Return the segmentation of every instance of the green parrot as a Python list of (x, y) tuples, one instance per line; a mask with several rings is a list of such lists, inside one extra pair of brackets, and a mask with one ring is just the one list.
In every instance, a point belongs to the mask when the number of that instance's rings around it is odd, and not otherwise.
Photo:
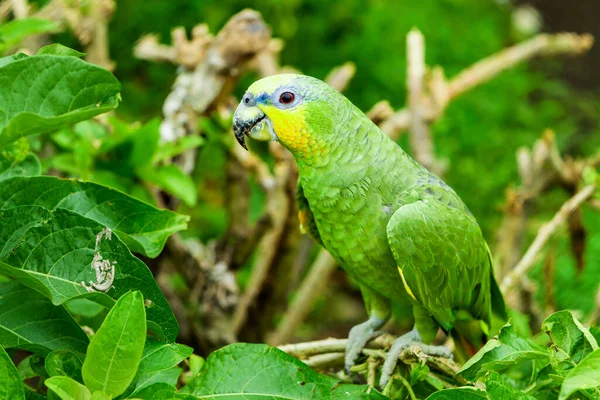
[(350, 330), (345, 356), (346, 368), (352, 366), (363, 347), (389, 319), (392, 303), (413, 309), (415, 328), (395, 341), (384, 364), (380, 384), (383, 388), (392, 374), (400, 352), (408, 346), (419, 345), (428, 354), (452, 357), (447, 347), (430, 345), (440, 328), (453, 336), (457, 355), (464, 359), (481, 347), (489, 337), (492, 312), (506, 319), (503, 299), (493, 275), (490, 252), (475, 218), (453, 189), (409, 156), (343, 95), (319, 79), (295, 74), (283, 74), (260, 79), (249, 87), (235, 113), (233, 123), (235, 138), (246, 149), (246, 137), (261, 141), (277, 140), (293, 154), (299, 170), (297, 194), (301, 225), (312, 238), (322, 245), (360, 286), (369, 318)]

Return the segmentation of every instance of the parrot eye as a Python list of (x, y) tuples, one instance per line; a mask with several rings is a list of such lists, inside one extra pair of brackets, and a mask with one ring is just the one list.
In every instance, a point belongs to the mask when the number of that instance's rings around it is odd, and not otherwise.
[(285, 104), (289, 104), (293, 102), (295, 98), (295, 96), (293, 93), (289, 92), (284, 92), (280, 95), (279, 99), (280, 103)]

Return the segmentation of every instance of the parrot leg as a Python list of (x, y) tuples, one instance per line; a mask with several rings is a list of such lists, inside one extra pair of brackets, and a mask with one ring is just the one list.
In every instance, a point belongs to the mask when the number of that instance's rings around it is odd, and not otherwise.
[(400, 353), (407, 348), (414, 346), (420, 348), (425, 353), (432, 356), (442, 357), (452, 359), (453, 357), (452, 353), (446, 346), (440, 346), (428, 345), (423, 342), (416, 327), (404, 335), (397, 338), (389, 351), (381, 372), (380, 385), (381, 389), (385, 388), (391, 377), (397, 364)]
[(386, 298), (382, 296), (374, 290), (364, 285), (360, 285), (361, 291), (367, 312), (369, 316), (368, 320), (353, 327), (349, 333), (345, 357), (345, 368), (348, 374), (350, 374), (350, 369), (353, 365), (358, 355), (367, 343), (367, 342), (380, 334), (378, 331), (388, 320), (391, 314), (390, 307), (390, 301)]
[(382, 333), (377, 330), (384, 325), (387, 320), (379, 318), (376, 316), (371, 316), (368, 320), (355, 326), (350, 330), (346, 347), (345, 356), (345, 368), (347, 373), (350, 374), (350, 370), (359, 354), (368, 342)]

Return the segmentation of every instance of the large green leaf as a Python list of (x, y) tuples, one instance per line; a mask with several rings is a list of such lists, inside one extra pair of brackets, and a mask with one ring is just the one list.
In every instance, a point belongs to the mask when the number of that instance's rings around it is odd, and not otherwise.
[(529, 373), (533, 376), (550, 361), (546, 350), (532, 341), (521, 337), (516, 334), (514, 328), (511, 324), (507, 324), (502, 328), (497, 337), (490, 339), (478, 353), (466, 362), (458, 373), (462, 375), (467, 379), (474, 380), (484, 371), (502, 371), (526, 361), (533, 361), (527, 365), (533, 368)]
[(185, 174), (177, 165), (172, 164), (160, 167), (155, 167), (149, 166), (145, 168), (139, 168), (137, 171), (138, 176), (144, 180), (154, 185), (168, 193), (180, 198), (184, 203), (191, 207), (195, 206), (197, 202), (197, 190), (195, 182), (190, 176)]
[(569, 371), (563, 383), (560, 393), (559, 400), (563, 400), (568, 398), (572, 394), (579, 390), (587, 390), (589, 389), (595, 392), (595, 398), (600, 398), (600, 349), (596, 349), (596, 350), (583, 359), (579, 364)]
[(126, 390), (136, 374), (143, 352), (146, 335), (146, 322), (144, 306), (144, 298), (140, 292), (130, 292), (121, 297), (107, 316), (101, 327), (91, 340), (82, 370), (83, 379), (87, 387), (93, 391), (100, 391), (113, 396), (118, 396)]
[[(143, 354), (134, 382), (139, 382), (135, 385), (137, 390), (149, 385), (152, 381), (151, 377), (167, 370), (171, 370), (192, 354), (192, 348), (184, 345), (173, 343), (166, 343), (157, 341), (151, 338), (148, 338), (145, 345)], [(168, 372), (174, 374), (174, 370)]]
[(187, 394), (199, 399), (256, 399), (263, 398), (292, 399), (346, 399), (350, 398), (373, 399), (387, 399), (382, 394), (366, 386), (346, 384), (340, 384), (340, 381), (331, 377), (319, 374), (303, 363), (278, 349), (261, 344), (250, 344), (240, 343), (230, 345), (211, 353), (198, 376), (182, 389), (181, 393)]
[(488, 400), (488, 398), (485, 391), (471, 387), (463, 387), (459, 388), (455, 388), (442, 390), (434, 393), (427, 398), (427, 400)]
[(78, 355), (68, 350), (58, 350), (52, 352), (46, 356), (45, 363), (45, 368), (49, 376), (66, 376), (83, 383), (81, 370), (82, 368), (82, 362)]
[(90, 400), (92, 396), (89, 390), (85, 386), (70, 378), (65, 376), (55, 376), (45, 380), (44, 384), (62, 400)]
[(507, 378), (495, 372), (490, 372), (486, 375), (485, 386), (490, 400), (504, 400), (508, 399), (515, 400), (535, 400), (535, 398), (526, 394), (519, 390), (511, 386)]
[(43, 47), (39, 49), (36, 55), (52, 55), (63, 56), (82, 57), (86, 54), (65, 46), (59, 43), (54, 43)]
[(165, 400), (176, 399), (175, 394), (176, 390), (175, 386), (171, 385), (167, 383), (155, 383), (142, 389), (138, 390), (128, 397), (126, 398), (131, 399), (154, 400)]
[(546, 318), (542, 325), (542, 331), (546, 332), (552, 341), (549, 351), (551, 362), (556, 371), (563, 376), (576, 364), (598, 347), (597, 341), (585, 327), (574, 317), (570, 311), (566, 310), (555, 313)]
[(5, 400), (24, 400), (25, 398), (24, 387), (21, 381), (21, 377), (17, 369), (4, 349), (0, 345), (0, 399)]
[(61, 30), (60, 25), (52, 21), (36, 17), (16, 19), (5, 23), (0, 24), (0, 53), (3, 52), (10, 47), (17, 45), (21, 41), (28, 36), (38, 34), (57, 32)]
[[(0, 273), (11, 276), (46, 296), (56, 305), (78, 297), (86, 297), (109, 308), (124, 294), (131, 290), (140, 290), (148, 302), (148, 318), (149, 328), (161, 337), (174, 341), (178, 331), (178, 324), (167, 302), (147, 266), (133, 255), (118, 237), (107, 237), (109, 230), (96, 222), (71, 211), (59, 208), (53, 211), (37, 206), (20, 206), (0, 211)], [(92, 264), (95, 257), (97, 262), (114, 266), (114, 280), (98, 278)], [(101, 281), (107, 288), (96, 285), (99, 291), (91, 291), (89, 282), (99, 283)]]
[(0, 344), (6, 348), (16, 347), (44, 355), (53, 350), (65, 349), (75, 351), (84, 355), (89, 341), (87, 336), (70, 315), (62, 306), (56, 306), (48, 299), (34, 290), (16, 281), (0, 282)]
[(118, 106), (120, 85), (116, 78), (107, 70), (74, 57), (50, 55), (41, 55), (29, 57), (15, 57), (0, 59), (0, 146), (8, 144), (26, 135), (49, 132), (61, 126), (85, 120), (113, 109)]
[(186, 228), (188, 217), (180, 215), (168, 210), (160, 210), (116, 190), (93, 183), (42, 176), (34, 177), (15, 178), (0, 183), (0, 209), (28, 205), (36, 205), (51, 209), (62, 208), (67, 209), (93, 220), (111, 229), (124, 241), (131, 250), (155, 258), (162, 250), (167, 239), (171, 234)]
[(0, 181), (2, 181), (15, 177), (33, 176), (41, 174), (41, 165), (39, 160), (34, 154), (30, 154), (23, 160), (13, 160), (3, 157), (0, 153)]

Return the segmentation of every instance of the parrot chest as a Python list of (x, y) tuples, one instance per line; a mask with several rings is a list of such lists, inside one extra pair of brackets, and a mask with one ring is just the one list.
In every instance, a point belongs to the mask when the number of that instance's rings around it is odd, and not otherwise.
[(329, 186), (320, 185), (312, 191), (309, 185), (304, 185), (304, 191), (324, 246), (348, 273), (361, 283), (385, 293), (395, 292), (400, 282), (396, 266), (387, 240), (386, 227), (393, 213), (398, 207), (392, 194), (386, 196), (369, 178), (364, 178), (345, 187)]

